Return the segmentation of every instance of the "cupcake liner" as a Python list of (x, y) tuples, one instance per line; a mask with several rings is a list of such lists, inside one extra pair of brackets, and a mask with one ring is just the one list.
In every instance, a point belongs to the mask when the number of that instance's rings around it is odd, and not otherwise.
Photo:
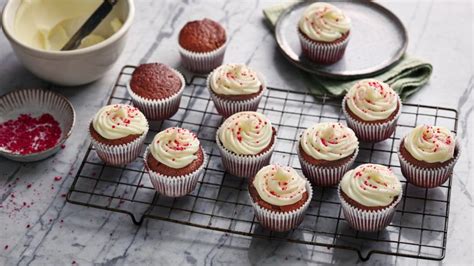
[(222, 158), (222, 162), (225, 169), (231, 174), (235, 176), (242, 177), (251, 177), (255, 175), (261, 168), (269, 164), (271, 159), (272, 154), (275, 147), (275, 140), (272, 145), (268, 150), (261, 154), (255, 155), (238, 155), (226, 149), (222, 144), (219, 138), (219, 129), (216, 134), (216, 142), (220, 152)]
[(342, 109), (344, 114), (346, 118), (347, 125), (353, 130), (360, 141), (365, 142), (379, 142), (389, 138), (392, 135), (396, 128), (398, 119), (401, 113), (402, 105), (401, 101), (398, 95), (397, 95), (399, 106), (397, 113), (393, 119), (387, 122), (374, 124), (368, 123), (354, 119), (348, 112), (346, 109), (346, 103), (347, 99), (345, 97), (342, 102)]
[(312, 199), (313, 191), (311, 184), (307, 180), (306, 184), (306, 188), (308, 193), (308, 200), (299, 208), (290, 212), (276, 212), (262, 207), (253, 201), (252, 197), (249, 195), (253, 207), (255, 212), (256, 219), (258, 220), (262, 227), (273, 231), (282, 232), (288, 231), (296, 228), (303, 220), (306, 212)]
[(306, 161), (301, 154), (299, 147), (297, 149), (298, 156), (304, 176), (308, 178), (314, 185), (324, 187), (337, 185), (340, 181), (345, 173), (351, 168), (359, 152), (359, 148), (357, 147), (350, 160), (345, 163), (339, 166), (329, 167), (331, 166), (320, 166), (314, 165)]
[(145, 167), (148, 171), (151, 182), (154, 188), (161, 194), (168, 197), (181, 197), (186, 195), (192, 192), (196, 188), (197, 184), (206, 164), (207, 160), (206, 154), (203, 152), (204, 159), (202, 165), (197, 169), (193, 172), (186, 175), (176, 176), (168, 176), (155, 172), (148, 167), (147, 160), (149, 149), (150, 148), (146, 148), (144, 155), (144, 161)]
[(131, 142), (126, 144), (114, 145), (109, 145), (103, 144), (94, 139), (91, 135), (89, 130), (89, 134), (91, 137), (92, 143), (95, 148), (99, 158), (107, 164), (115, 166), (119, 166), (127, 164), (135, 160), (139, 156), (142, 151), (143, 144), (144, 144), (148, 129), (140, 136), (140, 137)]
[(316, 42), (309, 39), (301, 33), (299, 29), (297, 29), (303, 54), (312, 61), (319, 64), (331, 64), (336, 62), (340, 60), (343, 56), (350, 38), (350, 33), (342, 40), (328, 43)]
[(396, 207), (401, 200), (402, 196), (402, 192), (398, 197), (392, 204), (384, 208), (385, 209), (367, 211), (369, 210), (362, 210), (352, 206), (344, 200), (341, 194), (341, 189), (339, 185), (338, 190), (338, 194), (341, 204), (345, 219), (351, 227), (359, 231), (370, 232), (374, 232), (382, 230), (390, 224), (396, 211)]
[(261, 92), (253, 98), (245, 100), (238, 101), (223, 99), (216, 94), (214, 92), (211, 88), (210, 81), (210, 77), (213, 75), (214, 71), (209, 74), (206, 82), (210, 95), (219, 114), (227, 118), (228, 117), (236, 113), (246, 111), (257, 111), (260, 101), (266, 90), (266, 84), (264, 83), (264, 79), (262, 75), (258, 74), (259, 79), (262, 83), (263, 88)]
[(185, 68), (192, 72), (201, 73), (208, 73), (222, 64), (226, 50), (227, 42), (217, 49), (213, 51), (207, 52), (194, 52), (187, 50), (180, 46), (179, 45), (179, 50), (181, 57), (182, 63)]
[(438, 187), (445, 183), (452, 175), (454, 167), (461, 153), (461, 145), (456, 141), (456, 148), (457, 153), (453, 160), (448, 164), (442, 167), (432, 168), (426, 168), (414, 165), (406, 160), (400, 152), (397, 153), (399, 158), (402, 174), (404, 175), (408, 182), (416, 186), (424, 188), (431, 188)]
[(178, 76), (180, 80), (182, 85), (179, 91), (175, 94), (167, 98), (163, 99), (146, 99), (135, 93), (131, 90), (130, 81), (127, 85), (127, 90), (132, 99), (133, 105), (139, 109), (149, 120), (164, 120), (169, 118), (175, 114), (178, 111), (182, 95), (183, 94), (186, 82), (183, 76), (178, 70), (172, 69)]

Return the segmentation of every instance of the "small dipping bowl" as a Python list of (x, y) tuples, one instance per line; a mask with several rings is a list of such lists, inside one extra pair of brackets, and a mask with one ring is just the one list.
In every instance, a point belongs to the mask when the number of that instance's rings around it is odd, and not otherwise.
[(61, 147), (71, 134), (75, 123), (75, 112), (73, 107), (69, 100), (57, 93), (48, 90), (40, 89), (23, 89), (8, 93), (0, 97), (0, 124), (12, 119), (16, 119), (22, 114), (28, 114), (33, 117), (37, 117), (43, 114), (47, 113), (53, 116), (58, 123), (61, 129), (61, 135), (56, 145), (48, 149), (37, 153), (23, 154), (13, 153), (4, 149), (0, 149), (0, 155), (12, 160), (22, 162), (31, 162), (45, 159), (53, 155), (61, 149)]
[[(44, 50), (26, 45), (17, 38), (15, 31), (15, 21), (18, 10), (23, 0), (8, 0), (3, 10), (1, 21), (1, 26), (17, 57), (29, 71), (41, 78), (52, 83), (64, 86), (78, 86), (90, 83), (102, 77), (114, 64), (118, 59), (124, 48), (126, 41), (127, 34), (132, 24), (135, 12), (134, 0), (120, 0), (115, 7), (118, 17), (123, 23), (122, 27), (108, 38), (101, 42), (85, 48), (68, 51), (56, 51)], [(77, 1), (84, 1), (82, 0), (68, 0), (68, 2)], [(96, 0), (100, 5), (101, 1)]]

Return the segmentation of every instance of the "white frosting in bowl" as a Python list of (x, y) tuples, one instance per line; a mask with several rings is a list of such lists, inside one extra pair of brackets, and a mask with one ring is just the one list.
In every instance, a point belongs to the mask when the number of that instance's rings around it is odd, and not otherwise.
[[(14, 36), (22, 43), (33, 48), (51, 51), (59, 51), (103, 1), (97, 0), (22, 0), (16, 13), (14, 25)], [(99, 26), (94, 32), (85, 38), (82, 42), (79, 48), (85, 48), (101, 42), (108, 38), (116, 32), (122, 27), (122, 22), (118, 17), (115, 7), (103, 22)]]

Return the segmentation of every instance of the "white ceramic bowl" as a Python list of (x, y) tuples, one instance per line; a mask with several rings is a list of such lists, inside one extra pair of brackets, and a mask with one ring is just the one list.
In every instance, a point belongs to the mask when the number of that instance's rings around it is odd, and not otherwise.
[(10, 92), (0, 97), (0, 123), (13, 119), (17, 119), (20, 114), (29, 114), (36, 117), (46, 113), (51, 114), (58, 123), (61, 129), (61, 137), (56, 145), (44, 151), (25, 155), (13, 153), (4, 149), (0, 149), (0, 155), (15, 161), (26, 162), (38, 161), (50, 157), (60, 150), (62, 145), (71, 134), (75, 123), (75, 112), (71, 103), (63, 96), (57, 93), (48, 90), (40, 89), (23, 89)]
[(2, 28), (12, 47), (16, 55), (26, 68), (39, 77), (43, 79), (59, 85), (68, 86), (74, 86), (86, 84), (96, 80), (103, 76), (112, 66), (119, 57), (125, 45), (126, 37), (133, 20), (135, 12), (134, 4), (134, 0), (121, 0), (116, 6), (119, 18), (124, 22), (122, 28), (107, 39), (100, 43), (86, 48), (70, 51), (48, 51), (37, 49), (27, 46), (19, 41), (15, 38), (14, 29), (15, 16), (22, 0), (9, 0), (3, 9), (2, 20)]

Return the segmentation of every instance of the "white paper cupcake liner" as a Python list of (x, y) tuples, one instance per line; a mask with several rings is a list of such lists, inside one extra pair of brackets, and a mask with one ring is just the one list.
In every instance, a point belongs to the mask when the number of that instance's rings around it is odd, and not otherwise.
[(431, 188), (438, 187), (445, 183), (448, 179), (452, 175), (454, 167), (461, 153), (461, 145), (456, 141), (456, 148), (457, 153), (453, 160), (448, 164), (442, 167), (432, 168), (426, 168), (414, 165), (406, 160), (400, 152), (397, 153), (399, 158), (402, 174), (404, 175), (408, 182), (416, 186), (424, 188)]
[(314, 185), (324, 187), (337, 185), (340, 181), (345, 173), (351, 168), (357, 156), (359, 151), (358, 147), (352, 155), (349, 161), (342, 165), (334, 167), (324, 166), (320, 166), (314, 165), (306, 161), (301, 154), (300, 148), (298, 146), (297, 150), (298, 156), (304, 176), (308, 178)]
[(283, 232), (291, 230), (296, 228), (303, 220), (306, 212), (312, 199), (313, 194), (313, 190), (311, 185), (309, 181), (306, 182), (306, 187), (308, 194), (308, 199), (301, 207), (296, 210), (289, 212), (277, 212), (262, 207), (253, 201), (252, 197), (249, 195), (252, 205), (254, 209), (256, 218), (263, 227), (270, 230), (279, 232)]
[(197, 184), (207, 162), (207, 157), (203, 150), (204, 159), (201, 166), (193, 172), (186, 175), (178, 176), (168, 176), (157, 173), (151, 170), (148, 166), (147, 159), (149, 151), (149, 148), (146, 148), (144, 155), (144, 163), (149, 175), (152, 184), (155, 189), (161, 194), (168, 197), (181, 197), (186, 195), (192, 192), (196, 188)]
[(382, 230), (390, 224), (396, 211), (396, 208), (402, 197), (402, 191), (396, 200), (390, 205), (380, 210), (372, 210), (370, 211), (366, 210), (362, 210), (352, 206), (348, 203), (345, 200), (341, 194), (341, 189), (339, 185), (338, 190), (338, 194), (341, 204), (345, 219), (351, 227), (359, 231), (370, 232), (374, 232)]
[(258, 74), (259, 79), (262, 83), (263, 88), (259, 94), (253, 98), (245, 100), (239, 101), (235, 101), (231, 100), (223, 99), (216, 94), (214, 92), (211, 88), (210, 79), (214, 73), (214, 71), (209, 74), (206, 82), (210, 95), (219, 114), (227, 118), (228, 117), (236, 113), (246, 111), (257, 111), (260, 101), (266, 90), (266, 86), (264, 78), (261, 74)]
[(328, 43), (316, 42), (310, 40), (305, 36), (297, 29), (303, 54), (307, 57), (312, 61), (319, 64), (331, 64), (336, 62), (340, 60), (343, 56), (350, 38), (350, 34), (343, 40), (332, 43)]
[(100, 159), (106, 163), (110, 165), (119, 166), (127, 164), (133, 161), (140, 155), (148, 131), (148, 127), (145, 132), (138, 138), (131, 142), (126, 144), (114, 145), (109, 145), (103, 144), (94, 139), (91, 134), (89, 129), (89, 134), (93, 144)]
[(146, 99), (135, 93), (131, 90), (130, 82), (127, 83), (127, 90), (132, 99), (133, 105), (139, 109), (149, 120), (164, 120), (169, 118), (175, 114), (178, 111), (182, 95), (183, 94), (186, 82), (183, 76), (178, 70), (172, 69), (178, 76), (181, 82), (182, 86), (177, 93), (167, 98), (156, 100), (158, 99), (149, 100), (151, 99)]
[(401, 113), (402, 105), (401, 100), (397, 94), (399, 107), (397, 113), (393, 119), (389, 121), (382, 123), (373, 124), (360, 121), (353, 118), (348, 112), (346, 108), (346, 103), (347, 99), (345, 96), (342, 102), (342, 109), (344, 114), (346, 118), (347, 125), (353, 130), (360, 141), (365, 142), (379, 142), (389, 138), (392, 135), (396, 128), (398, 119)]
[[(255, 175), (261, 168), (269, 164), (271, 159), (272, 154), (275, 147), (276, 139), (273, 142), (272, 146), (268, 150), (261, 154), (257, 155), (238, 155), (226, 149), (222, 144), (219, 138), (219, 129), (216, 133), (216, 142), (220, 152), (224, 168), (231, 174), (235, 176), (242, 177), (251, 177)], [(275, 138), (277, 136), (272, 136)]]
[(182, 63), (185, 68), (192, 72), (201, 73), (208, 73), (222, 64), (226, 50), (227, 42), (216, 50), (209, 52), (204, 52), (202, 53), (189, 51), (180, 46), (179, 45), (179, 50), (181, 57)]

